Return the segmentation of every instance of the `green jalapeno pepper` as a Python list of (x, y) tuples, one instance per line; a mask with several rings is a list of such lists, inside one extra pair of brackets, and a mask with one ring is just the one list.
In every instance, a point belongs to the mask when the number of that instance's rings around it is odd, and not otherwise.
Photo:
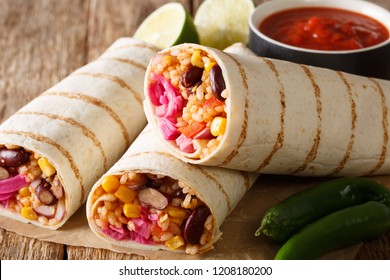
[(390, 207), (382, 203), (374, 201), (370, 201), (363, 204), (343, 209), (330, 214), (308, 225), (292, 236), (280, 249), (276, 254), (275, 259), (314, 259), (336, 249), (346, 247), (367, 240), (374, 239), (390, 230)]
[(390, 207), (390, 191), (382, 185), (370, 179), (358, 177), (347, 177), (336, 179), (322, 183), (317, 186), (295, 194), (289, 197), (267, 211), (262, 219), (260, 228), (255, 232), (256, 237), (262, 233), (277, 241), (285, 241), (303, 227), (325, 216), (338, 210), (357, 205), (370, 201), (376, 201)]

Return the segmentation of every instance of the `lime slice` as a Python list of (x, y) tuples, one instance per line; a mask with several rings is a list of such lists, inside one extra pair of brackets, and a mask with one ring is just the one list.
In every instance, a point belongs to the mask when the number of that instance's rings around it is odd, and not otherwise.
[(181, 3), (169, 3), (162, 6), (149, 15), (142, 23), (135, 32), (133, 37), (155, 45), (156, 46), (163, 49), (179, 44), (187, 42), (188, 43), (199, 43), (198, 33), (191, 17), (187, 12)]
[(248, 40), (249, 32), (248, 19), (255, 7), (252, 0), (205, 0), (200, 6), (195, 15), (194, 22), (200, 37), (200, 44), (220, 49), (224, 49), (234, 43), (240, 42), (246, 44)]

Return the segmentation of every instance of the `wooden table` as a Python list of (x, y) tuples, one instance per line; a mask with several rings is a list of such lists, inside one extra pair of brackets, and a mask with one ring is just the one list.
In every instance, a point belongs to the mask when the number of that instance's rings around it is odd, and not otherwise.
[[(118, 38), (125, 36), (131, 36), (146, 16), (163, 4), (170, 1), (160, 0), (109, 0), (0, 0), (0, 123), (6, 119), (33, 98), (67, 76), (74, 70), (94, 59)], [(138, 256), (117, 253), (106, 250), (68, 246), (38, 240), (21, 236), (0, 228), (0, 259), (133, 259), (142, 258)], [(390, 233), (376, 240), (364, 243), (355, 259), (390, 259)], [(181, 1), (193, 15), (203, 0), (181, 0)], [(371, 0), (374, 2), (390, 10), (390, 0)], [(257, 5), (265, 0), (256, 0)]]

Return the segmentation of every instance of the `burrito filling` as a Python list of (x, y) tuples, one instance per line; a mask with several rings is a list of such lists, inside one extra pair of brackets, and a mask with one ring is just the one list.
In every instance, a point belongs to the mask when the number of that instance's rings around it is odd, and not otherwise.
[(150, 68), (148, 92), (149, 98), (153, 106), (159, 127), (165, 139), (169, 141), (188, 156), (194, 158), (202, 158), (213, 152), (222, 140), (226, 129), (227, 118), (225, 102), (228, 95), (221, 68), (211, 55), (202, 50), (189, 47), (185, 49), (174, 49), (166, 53), (157, 55), (152, 61)]
[(53, 226), (59, 223), (63, 219), (65, 212), (65, 197), (63, 187), (57, 175), (56, 170), (47, 158), (33, 152), (17, 146), (0, 146), (0, 205), (8, 211), (16, 213), (29, 220), (37, 221), (43, 225)]
[(103, 234), (117, 240), (130, 240), (141, 244), (164, 245), (171, 250), (184, 250), (188, 254), (194, 254), (207, 250), (206, 244), (211, 240), (213, 228), (213, 219), (209, 208), (197, 197), (192, 189), (184, 183), (166, 176), (140, 173), (127, 172), (122, 175), (109, 175), (103, 178), (101, 184), (92, 194), (92, 218)]

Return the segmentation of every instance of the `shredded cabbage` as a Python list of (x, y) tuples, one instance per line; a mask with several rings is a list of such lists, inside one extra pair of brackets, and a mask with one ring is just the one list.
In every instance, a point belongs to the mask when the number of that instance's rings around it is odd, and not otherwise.
[(183, 134), (182, 134), (176, 139), (176, 143), (180, 150), (184, 152), (191, 153), (192, 153), (195, 151), (192, 143), (192, 139), (187, 137)]
[(175, 140), (179, 135), (179, 131), (177, 130), (176, 123), (175, 123), (171, 120), (168, 118), (162, 118), (160, 119), (160, 123), (159, 125), (162, 133), (165, 140)]
[(160, 128), (163, 135), (166, 140), (172, 140), (176, 139), (179, 135), (176, 125), (177, 121), (177, 117), (181, 116), (181, 112), (185, 105), (185, 101), (178, 90), (174, 88), (170, 82), (164, 77), (156, 74), (151, 77), (151, 82), (148, 89), (148, 92), (151, 103), (155, 106), (155, 115), (159, 118), (160, 124)]
[(114, 239), (119, 241), (124, 240), (130, 240), (143, 244), (149, 244), (151, 245), (156, 243), (152, 240), (148, 240), (138, 233), (133, 231), (129, 231), (128, 229), (124, 227), (120, 228), (117, 228), (111, 225), (110, 224), (109, 228), (102, 228), (102, 232), (106, 235), (109, 236)]

